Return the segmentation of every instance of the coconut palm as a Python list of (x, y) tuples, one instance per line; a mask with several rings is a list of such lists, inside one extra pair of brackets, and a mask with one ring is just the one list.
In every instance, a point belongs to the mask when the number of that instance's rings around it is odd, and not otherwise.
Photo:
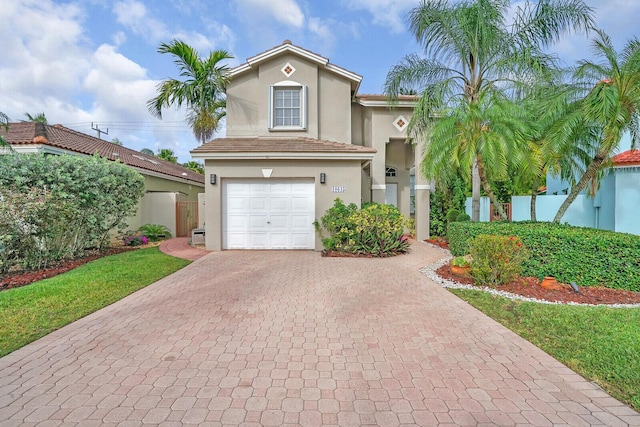
[(584, 172), (576, 183), (556, 214), (553, 222), (559, 222), (573, 201), (591, 183), (593, 193), (597, 185), (597, 181), (611, 154), (618, 148), (624, 132), (630, 132), (632, 147), (636, 147), (640, 134), (640, 41), (637, 37), (629, 40), (619, 54), (615, 49), (609, 36), (602, 31), (598, 31), (593, 43), (594, 54), (600, 58), (600, 62), (581, 61), (575, 70), (574, 77), (579, 83), (573, 86), (574, 91), (568, 93), (579, 96), (575, 102), (567, 104), (569, 111), (559, 116), (559, 119), (550, 132), (549, 138), (561, 147), (576, 145), (576, 135), (584, 134), (584, 129), (588, 129), (592, 140), (597, 139), (592, 149), (590, 158), (584, 163)]
[[(505, 214), (492, 195), (490, 178), (506, 178), (509, 162), (523, 161), (518, 152), (526, 149), (527, 135), (520, 135), (522, 129), (512, 129), (507, 132), (523, 139), (513, 140), (498, 134), (516, 122), (508, 118), (507, 100), (519, 97), (528, 84), (555, 67), (555, 57), (543, 51), (569, 30), (586, 31), (593, 25), (592, 10), (581, 0), (541, 0), (536, 3), (527, 2), (515, 9), (512, 22), (507, 21), (512, 12), (510, 0), (470, 0), (459, 2), (444, 0), (422, 0), (419, 6), (411, 10), (408, 16), (410, 30), (423, 48), (426, 58), (414, 54), (406, 57), (389, 71), (385, 84), (385, 92), (394, 102), (403, 87), (418, 87), (420, 93), (409, 127), (410, 134), (425, 141), (426, 145), (422, 168), (427, 178), (441, 180), (453, 175), (451, 169), (464, 168), (466, 174), (475, 169), (483, 187), (504, 218)], [(479, 220), (479, 188), (474, 185), (473, 203), (473, 220)], [(457, 139), (456, 152), (437, 153), (438, 149), (453, 150)], [(442, 157), (457, 157), (448, 166)], [(448, 141), (445, 146), (437, 141), (435, 135)]]
[(202, 143), (211, 138), (220, 125), (220, 121), (226, 114), (226, 100), (224, 91), (229, 81), (228, 73), (229, 69), (226, 65), (220, 65), (221, 61), (233, 58), (226, 50), (216, 50), (210, 53), (208, 57), (202, 58), (194, 48), (179, 40), (174, 40), (168, 44), (162, 43), (157, 51), (162, 54), (170, 54), (175, 57), (174, 62), (179, 69), (182, 80), (170, 78), (159, 83), (157, 87), (158, 95), (147, 102), (147, 106), (152, 115), (162, 119), (162, 109), (173, 105), (179, 109), (184, 103), (187, 109), (187, 122), (192, 129), (197, 140)]

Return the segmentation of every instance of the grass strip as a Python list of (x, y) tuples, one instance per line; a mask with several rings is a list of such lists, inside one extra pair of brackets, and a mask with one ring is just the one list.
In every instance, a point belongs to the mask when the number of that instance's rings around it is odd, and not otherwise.
[(22, 287), (0, 292), (0, 357), (5, 355), (55, 330), (113, 303), (134, 292), (188, 265), (190, 261), (169, 256), (159, 251), (157, 247), (131, 251), (98, 259), (83, 265), (69, 272)]
[(477, 291), (451, 289), (453, 293), (543, 350), (585, 378), (598, 384), (612, 396), (640, 411), (640, 327), (640, 308), (619, 308), (553, 305), (516, 301)]

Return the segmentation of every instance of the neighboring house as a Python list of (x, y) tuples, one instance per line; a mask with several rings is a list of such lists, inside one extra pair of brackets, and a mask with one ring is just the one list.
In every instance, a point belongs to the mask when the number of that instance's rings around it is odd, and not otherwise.
[(50, 125), (37, 122), (20, 122), (9, 124), (8, 132), (2, 129), (0, 133), (17, 153), (42, 153), (56, 155), (66, 154), (79, 155), (92, 155), (97, 154), (112, 161), (120, 161), (143, 175), (145, 182), (145, 193), (141, 201), (136, 215), (129, 220), (129, 227), (133, 230), (144, 224), (161, 224), (167, 226), (175, 237), (180, 230), (180, 234), (189, 235), (192, 228), (197, 227), (197, 212), (192, 211), (188, 214), (182, 202), (193, 202), (194, 207), (197, 207), (198, 194), (204, 192), (204, 176), (181, 166), (139, 152), (59, 125)]
[(255, 56), (230, 71), (231, 81), (227, 88), (226, 137), (206, 143), (191, 152), (193, 157), (204, 160), (206, 177), (205, 212), (206, 248), (210, 250), (235, 249), (322, 249), (321, 240), (314, 229), (313, 221), (322, 217), (338, 197), (347, 203), (377, 202), (395, 204), (406, 217), (415, 212), (418, 239), (428, 238), (429, 223), (429, 185), (413, 172), (422, 157), (414, 144), (407, 144), (407, 129), (416, 96), (402, 96), (392, 110), (384, 95), (358, 95), (361, 76), (331, 63), (328, 59), (287, 42)]
[[(580, 193), (562, 218), (561, 222), (573, 225), (609, 230), (640, 235), (640, 222), (637, 216), (640, 209), (640, 150), (627, 150), (611, 158), (611, 166), (605, 173), (594, 197), (589, 196), (586, 192)], [(565, 200), (570, 189), (569, 184), (556, 178), (548, 177), (547, 182), (546, 195), (539, 195), (536, 199), (536, 215), (538, 221), (552, 221), (560, 206)], [(530, 196), (513, 196), (512, 201), (512, 221), (518, 221), (530, 220)], [(481, 200), (481, 221), (488, 221), (489, 215), (489, 202), (487, 197)], [(471, 200), (467, 199), (467, 212), (470, 212)]]

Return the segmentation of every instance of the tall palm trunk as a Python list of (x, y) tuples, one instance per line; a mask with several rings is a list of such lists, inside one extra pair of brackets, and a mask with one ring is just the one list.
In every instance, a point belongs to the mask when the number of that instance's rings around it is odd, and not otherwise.
[(480, 156), (477, 156), (476, 158), (478, 173), (482, 187), (485, 191), (493, 204), (497, 210), (502, 220), (508, 220), (507, 216), (501, 204), (498, 200), (493, 191), (487, 179), (485, 170), (484, 165)]
[(539, 184), (540, 182), (540, 175), (539, 175), (535, 177), (532, 189), (531, 198), (530, 211), (530, 215), (531, 221), (537, 221), (536, 210), (536, 204)]
[(596, 154), (583, 175), (577, 184), (573, 186), (570, 193), (558, 210), (558, 211), (554, 218), (553, 222), (559, 223), (569, 207), (577, 197), (596, 176), (600, 168), (608, 156), (610, 151), (609, 147), (600, 151)]
[(474, 160), (472, 171), (472, 221), (479, 222), (480, 218), (480, 179), (478, 171), (477, 160)]

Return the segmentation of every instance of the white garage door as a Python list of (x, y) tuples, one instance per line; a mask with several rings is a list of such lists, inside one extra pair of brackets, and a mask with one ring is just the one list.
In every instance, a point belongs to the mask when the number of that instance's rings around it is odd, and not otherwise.
[(313, 180), (279, 181), (266, 180), (241, 180), (223, 181), (223, 249), (313, 249), (315, 245), (315, 234), (313, 224), (315, 213), (315, 190)]

